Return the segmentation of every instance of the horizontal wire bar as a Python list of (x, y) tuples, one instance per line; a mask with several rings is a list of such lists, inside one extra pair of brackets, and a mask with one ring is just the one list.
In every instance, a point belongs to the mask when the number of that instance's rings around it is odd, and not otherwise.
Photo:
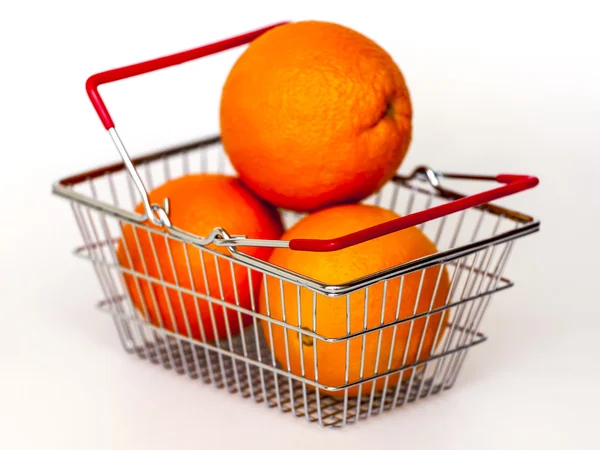
[[(188, 242), (185, 242), (201, 250), (220, 257), (229, 261), (233, 261), (244, 266), (286, 281), (301, 285), (310, 290), (331, 297), (338, 297), (384, 280), (393, 278), (444, 263), (448, 264), (460, 258), (474, 253), (490, 246), (510, 241), (538, 231), (540, 223), (534, 223), (523, 227), (514, 229), (490, 238), (447, 251), (441, 252), (402, 264), (347, 283), (335, 285), (322, 284), (316, 280), (274, 265), (242, 253), (233, 248), (229, 248), (233, 257), (203, 246)], [(136, 224), (135, 226), (157, 234), (162, 235), (183, 243), (184, 241), (165, 232), (142, 224)]]
[[(177, 231), (178, 237), (168, 232), (150, 227), (133, 219), (134, 213), (127, 213), (127, 216), (120, 216), (121, 220), (134, 223), (139, 227), (194, 246), (210, 253), (216, 253), (223, 258), (232, 259), (245, 266), (296, 284), (301, 284), (306, 288), (315, 292), (332, 297), (340, 296), (383, 280), (406, 274), (438, 264), (446, 263), (476, 252), (489, 246), (502, 243), (528, 235), (538, 231), (540, 226), (539, 222), (532, 222), (489, 238), (414, 260), (346, 283), (335, 285), (329, 285), (253, 257), (241, 252), (234, 247), (228, 247), (232, 257), (210, 249), (200, 244), (189, 237)], [(285, 241), (280, 241), (277, 245), (286, 246)], [(105, 211), (108, 215), (111, 212)]]
[(539, 222), (533, 222), (522, 227), (499, 234), (493, 237), (421, 258), (345, 283), (336, 285), (328, 285), (321, 283), (316, 280), (274, 265), (243, 253), (234, 248), (230, 248), (230, 252), (234, 255), (237, 260), (252, 268), (257, 269), (274, 277), (295, 283), (300, 283), (309, 290), (331, 297), (338, 297), (387, 279), (391, 279), (441, 264), (445, 264), (465, 256), (475, 253), (488, 247), (517, 239), (539, 231)]
[[(485, 295), (489, 295), (509, 288), (513, 286), (511, 282), (494, 290), (481, 293), (474, 296), (467, 297), (457, 302), (442, 306), (423, 313), (418, 314), (392, 322), (358, 331), (351, 334), (339, 337), (324, 336), (316, 333), (287, 323), (234, 304), (229, 303), (224, 300), (212, 297), (167, 281), (161, 280), (133, 270), (121, 266), (111, 265), (133, 276), (146, 280), (152, 284), (156, 284), (200, 298), (209, 302), (220, 305), (226, 308), (231, 309), (291, 330), (317, 339), (326, 342), (334, 343), (337, 342), (344, 342), (349, 339), (368, 334), (387, 328), (391, 327), (432, 315), (455, 307), (461, 304), (475, 300)], [(106, 266), (111, 266), (110, 263), (102, 262)]]
[[(113, 245), (117, 244), (119, 241), (118, 237), (113, 239), (100, 241), (96, 243), (91, 244), (88, 246), (82, 246), (76, 247), (73, 251), (73, 255), (79, 258), (89, 261), (94, 262), (98, 262), (102, 263), (104, 262), (89, 255), (87, 251), (87, 248), (95, 249), (99, 247)], [(506, 283), (512, 283), (511, 280), (503, 276), (499, 278), (500, 281)], [(445, 264), (449, 266), (454, 266), (457, 264), (457, 260), (452, 260)], [(473, 268), (473, 271), (478, 274), (481, 274), (481, 270), (477, 268)], [(489, 278), (494, 276), (493, 274), (485, 273), (482, 275)], [(471, 269), (471, 266), (463, 266), (463, 270)], [(111, 267), (117, 267), (116, 265), (112, 264)]]
[(290, 372), (236, 353), (223, 347), (216, 347), (208, 343), (198, 341), (194, 339), (153, 325), (135, 318), (127, 317), (119, 317), (120, 319), (141, 324), (167, 335), (177, 340), (182, 340), (194, 345), (200, 346), (209, 350), (232, 358), (245, 363), (249, 363), (255, 366), (283, 376), (288, 377), (302, 383), (306, 383), (318, 389), (333, 392), (359, 385), (381, 378), (398, 373), (408, 369), (423, 365), (429, 362), (457, 352), (462, 351), (486, 341), (487, 337), (481, 332), (474, 333), (468, 330), (465, 331), (478, 337), (469, 343), (452, 349), (436, 355), (432, 355), (427, 359), (410, 364), (408, 364), (396, 369), (388, 371), (350, 383), (338, 386), (328, 386), (294, 374)]
[[(219, 134), (187, 143), (148, 153), (132, 160), (134, 165), (146, 164), (184, 153), (188, 153), (193, 150), (204, 152), (220, 144), (221, 140)], [(71, 187), (90, 179), (94, 179), (125, 170), (125, 165), (121, 163), (116, 163), (59, 180), (54, 184), (53, 191), (56, 187), (56, 194), (60, 195), (69, 194), (59, 189), (63, 187)], [(511, 220), (519, 222), (532, 222), (533, 218), (521, 213), (493, 205), (485, 205), (476, 207), (488, 210), (490, 213), (505, 215)], [(490, 181), (496, 179), (493, 176), (458, 174), (440, 172), (429, 169), (439, 178), (461, 178), (469, 180), (481, 180)], [(415, 186), (418, 192), (428, 194), (432, 193), (441, 198), (451, 199), (462, 195), (452, 191), (434, 186), (432, 190), (426, 190)], [(415, 171), (412, 175), (406, 176), (397, 174), (390, 182), (405, 186), (410, 186), (409, 181), (424, 181), (421, 173)]]
[[(173, 156), (193, 150), (205, 151), (220, 143), (220, 136), (212, 136), (196, 140), (188, 143), (170, 147), (162, 150), (158, 150), (136, 158), (132, 158), (132, 164), (137, 165), (153, 162), (164, 158)], [(82, 173), (61, 179), (56, 184), (65, 186), (75, 185), (89, 179), (93, 179), (117, 172), (125, 170), (125, 165), (122, 161), (111, 165), (104, 166), (94, 170)]]

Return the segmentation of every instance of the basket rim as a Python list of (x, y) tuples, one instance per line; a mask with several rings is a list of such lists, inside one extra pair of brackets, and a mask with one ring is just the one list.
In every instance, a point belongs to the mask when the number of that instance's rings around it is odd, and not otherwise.
[[(489, 247), (511, 241), (539, 231), (541, 222), (528, 215), (492, 204), (483, 204), (474, 208), (521, 224), (521, 226), (494, 236), (456, 247), (414, 260), (346, 282), (337, 284), (328, 284), (245, 254), (235, 246), (227, 246), (231, 256), (219, 252), (219, 255), (251, 268), (260, 270), (279, 279), (301, 285), (319, 294), (331, 297), (346, 295), (384, 280), (404, 275), (433, 266), (450, 262)], [(53, 194), (138, 226), (200, 248), (204, 251), (213, 252), (213, 250), (197, 241), (205, 238), (198, 237), (195, 242), (159, 229), (148, 227), (145, 223), (145, 216), (74, 191), (74, 186), (110, 174), (126, 170), (123, 162), (117, 162), (60, 179), (51, 186)], [(135, 165), (147, 163), (193, 150), (204, 149), (220, 143), (220, 136), (216, 135), (179, 145), (148, 153), (132, 160)], [(445, 189), (431, 191), (409, 183), (409, 177), (397, 175), (390, 181), (421, 193), (431, 194), (439, 198), (455, 199), (464, 195)]]

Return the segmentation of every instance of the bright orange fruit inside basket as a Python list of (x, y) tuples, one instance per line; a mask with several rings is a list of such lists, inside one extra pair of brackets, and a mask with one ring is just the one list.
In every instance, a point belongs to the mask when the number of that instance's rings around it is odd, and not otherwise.
[(388, 53), (374, 42), (361, 34), (343, 26), (325, 22), (310, 21), (287, 24), (274, 28), (252, 42), (236, 62), (223, 87), (220, 111), (221, 136), (224, 147), (233, 165), (246, 184), (264, 199), (278, 206), (299, 211), (312, 211), (328, 205), (362, 200), (377, 190), (395, 174), (407, 151), (411, 140), (412, 110), (409, 92), (401, 72)]
[[(147, 280), (144, 275), (208, 296), (251, 310), (250, 283), (247, 268), (239, 264), (232, 264), (221, 257), (216, 261), (212, 253), (202, 251), (202, 258), (197, 248), (173, 239), (166, 240), (162, 234), (148, 232), (141, 228), (134, 229), (130, 224), (123, 226), (123, 237), (118, 244), (117, 255), (119, 262), (124, 268), (133, 270), (135, 274), (126, 272), (124, 276), (134, 307), (154, 325), (200, 340), (202, 336), (200, 324), (203, 328), (205, 341), (227, 338), (227, 324), (232, 335), (239, 333), (240, 328), (248, 325), (252, 317), (242, 314), (240, 320), (236, 311), (217, 304), (210, 306), (208, 301), (157, 282)], [(283, 231), (280, 219), (276, 210), (259, 199), (242, 185), (239, 179), (230, 176), (201, 174), (171, 180), (150, 192), (151, 203), (161, 204), (166, 196), (170, 201), (170, 218), (174, 226), (200, 236), (206, 236), (216, 227), (222, 227), (229, 233), (264, 239), (278, 239)], [(268, 247), (243, 247), (241, 251), (260, 259), (267, 259), (272, 251)], [(260, 273), (253, 270), (251, 283), (256, 295), (261, 284)], [(207, 246), (220, 253), (228, 254), (227, 247)], [(143, 212), (142, 205), (137, 205), (136, 212)], [(147, 227), (156, 228), (148, 222)]]
[[(295, 375), (302, 376), (302, 361), (306, 378), (316, 381), (314, 361), (314, 344), (318, 365), (318, 381), (326, 386), (338, 387), (346, 384), (344, 367), (348, 364), (348, 383), (359, 382), (362, 362), (363, 379), (390, 370), (427, 359), (444, 334), (447, 316), (440, 312), (414, 321), (411, 329), (410, 321), (395, 327), (386, 328), (382, 333), (376, 332), (366, 335), (364, 346), (364, 361), (362, 355), (363, 337), (351, 338), (348, 355), (345, 342), (330, 343), (313, 339), (291, 330), (287, 331), (287, 352), (285, 331), (282, 326), (261, 321), (267, 344), (272, 347), (277, 360), (284, 369), (288, 369)], [(341, 250), (328, 253), (303, 252), (286, 249), (275, 249), (270, 259), (271, 263), (330, 284), (340, 284), (438, 252), (433, 243), (418, 228), (414, 227)], [(354, 333), (364, 330), (365, 315), (368, 328), (380, 325), (382, 312), (384, 323), (395, 322), (399, 295), (401, 288), (399, 318), (407, 318), (445, 305), (449, 289), (449, 279), (445, 268), (440, 275), (440, 266), (426, 269), (418, 299), (421, 271), (404, 276), (402, 287), (399, 277), (389, 281), (385, 290), (382, 282), (370, 287), (368, 291), (368, 301), (365, 309), (365, 289), (350, 294), (350, 332)], [(375, 206), (359, 205), (344, 205), (322, 210), (305, 217), (283, 235), (282, 239), (305, 238), (332, 238), (397, 218), (395, 213)], [(300, 308), (301, 323), (298, 316), (297, 286), (284, 282), (283, 301), (278, 278), (268, 277), (267, 282), (268, 295), (264, 288), (260, 297), (260, 312), (282, 321), (284, 309), (286, 323), (309, 330), (313, 329), (313, 293), (305, 288), (301, 289)], [(316, 307), (316, 333), (331, 338), (347, 336), (346, 307), (346, 296), (332, 298), (317, 294)], [(398, 374), (389, 377), (388, 387), (395, 386), (400, 378)], [(363, 384), (362, 393), (370, 393), (372, 386), (371, 382)], [(357, 396), (358, 386), (348, 389), (348, 396)], [(376, 391), (384, 387), (384, 379), (376, 381)], [(404, 370), (403, 380), (411, 375), (412, 370)], [(332, 396), (343, 396), (343, 391), (335, 391)], [(381, 338), (379, 357), (376, 349)]]

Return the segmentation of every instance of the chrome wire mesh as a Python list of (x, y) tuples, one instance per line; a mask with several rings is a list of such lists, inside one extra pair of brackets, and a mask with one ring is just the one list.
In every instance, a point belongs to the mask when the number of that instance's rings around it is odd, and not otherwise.
[[(92, 207), (74, 197), (71, 204), (84, 243), (75, 253), (92, 263), (102, 290), (100, 308), (112, 317), (125, 351), (189, 377), (320, 424), (326, 427), (341, 427), (442, 391), (454, 385), (470, 348), (486, 339), (479, 328), (493, 294), (512, 285), (503, 275), (515, 239), (500, 239), (503, 233), (523, 226), (525, 222), (484, 208), (476, 208), (443, 217), (420, 226), (441, 251), (462, 248), (467, 249), (415, 271), (372, 281), (366, 285), (358, 285), (338, 299), (345, 302), (346, 334), (330, 336), (318, 333), (317, 303), (331, 300), (299, 283), (219, 252), (182, 243), (179, 239), (108, 213), (100, 207)], [(183, 286), (174, 269), (170, 278), (161, 271), (153, 273), (128, 268), (119, 263), (117, 247), (124, 225), (133, 228), (138, 246), (142, 235), (164, 238), (168, 250), (173, 245), (184, 245), (187, 268), (191, 285)], [(153, 157), (137, 167), (147, 187), (151, 189), (170, 179), (189, 173), (234, 173), (218, 143)], [(104, 173), (96, 173), (70, 186), (73, 192), (115, 208), (131, 211), (139, 201), (125, 170), (108, 170)], [(390, 183), (364, 202), (390, 208), (403, 215), (448, 201), (424, 183), (399, 181)], [(281, 302), (293, 292), (299, 309), (294, 318), (275, 318), (258, 313), (257, 290), (266, 288), (267, 301), (271, 285), (278, 285)], [(345, 372), (344, 384), (329, 385), (319, 380), (319, 371), (327, 370), (317, 356), (318, 350), (331, 345), (342, 346), (345, 359), (336, 370)], [(135, 308), (130, 293), (132, 284), (140, 291), (147, 284), (154, 298), (161, 288), (168, 303), (168, 315), (153, 325), (149, 302)], [(216, 268), (219, 284), (218, 292), (202, 291), (194, 286), (190, 258), (200, 258), (203, 267), (207, 260)], [(442, 267), (448, 272), (449, 288), (442, 306), (434, 306), (433, 298), (419, 298), (424, 277), (442, 273)], [(225, 302), (223, 283), (230, 279), (234, 287), (242, 272), (249, 285), (250, 307), (241, 306), (235, 293), (235, 302)], [(402, 285), (407, 277), (420, 277), (413, 314), (400, 317)], [(434, 342), (440, 342), (429, 355), (421, 356), (426, 328), (443, 314), (447, 314), (448, 322), (436, 321)], [(351, 297), (364, 299), (364, 327), (354, 330), (350, 325), (352, 314)], [(283, 331), (285, 358), (275, 358), (272, 332), (265, 334), (263, 323), (270, 331), (279, 326)], [(350, 347), (361, 348), (359, 378), (349, 377)], [(394, 320), (384, 320), (386, 292), (398, 290)], [(214, 340), (207, 339), (207, 335), (217, 336), (215, 312), (222, 308), (227, 336)], [(393, 345), (406, 345), (401, 366), (392, 364)], [(283, 212), (284, 224), (289, 227), (302, 216), (296, 213)], [(211, 330), (204, 329), (199, 310), (209, 311)], [(407, 361), (408, 347), (418, 341), (416, 361)], [(367, 319), (372, 301), (382, 304), (375, 318)], [(299, 343), (299, 361), (295, 360), (288, 339)], [(311, 302), (304, 301), (306, 295), (313, 299), (310, 314), (300, 314)], [(368, 342), (377, 342), (375, 355), (367, 354)], [(487, 240), (487, 245), (469, 249), (468, 245)], [(183, 313), (184, 322), (175, 321), (174, 312)], [(426, 311), (417, 311), (417, 305), (427, 305)], [(364, 365), (374, 357), (375, 363), (369, 368)], [(408, 339), (395, 338), (408, 331)], [(304, 317), (312, 317), (311, 323), (302, 323)], [(196, 308), (185, 307), (191, 299)], [(391, 341), (391, 349), (381, 343)], [(263, 286), (253, 286), (257, 279)]]

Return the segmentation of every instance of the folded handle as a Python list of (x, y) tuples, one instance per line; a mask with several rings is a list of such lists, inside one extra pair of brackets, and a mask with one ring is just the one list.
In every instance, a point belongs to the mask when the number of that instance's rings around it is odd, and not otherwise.
[[(320, 239), (292, 239), (289, 243), (289, 249), (302, 251), (325, 252), (340, 250), (349, 247), (389, 234), (414, 226), (460, 211), (499, 199), (537, 186), (540, 182), (537, 177), (526, 175), (500, 174), (492, 179), (505, 185), (493, 189), (461, 198), (429, 209), (417, 212), (368, 228), (340, 237), (326, 240)], [(466, 176), (453, 176), (453, 178), (473, 178)]]
[(189, 50), (143, 62), (134, 64), (95, 74), (88, 78), (86, 85), (86, 89), (89, 97), (104, 127), (108, 130), (114, 127), (113, 121), (98, 91), (99, 85), (124, 79), (180, 64), (196, 59), (230, 49), (250, 42), (265, 32), (287, 22), (282, 22), (270, 26), (224, 40)]

